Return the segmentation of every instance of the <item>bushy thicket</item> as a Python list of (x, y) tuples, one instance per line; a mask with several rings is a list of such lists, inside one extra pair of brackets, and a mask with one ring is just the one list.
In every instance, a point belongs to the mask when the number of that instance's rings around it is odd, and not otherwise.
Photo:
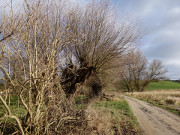
[[(112, 18), (108, 2), (91, 2), (83, 6), (75, 7), (64, 0), (60, 0), (56, 2), (43, 0), (24, 0), (23, 5), (19, 10), (13, 10), (13, 0), (10, 4), (10, 10), (7, 10), (1, 18), (0, 29), (1, 38), (0, 41), (0, 70), (2, 74), (4, 89), (3, 94), (0, 94), (0, 100), (3, 107), (6, 111), (1, 117), (0, 132), (6, 134), (10, 133), (17, 134), (85, 134), (88, 128), (87, 121), (83, 110), (79, 111), (74, 106), (74, 97), (80, 93), (83, 93), (85, 89), (81, 88), (85, 86), (89, 88), (88, 97), (98, 96), (102, 90), (105, 77), (105, 73), (113, 67), (112, 64), (114, 60), (122, 56), (139, 38), (138, 30), (134, 24), (129, 21), (123, 20), (119, 23)], [(17, 97), (18, 108), (12, 106), (11, 101), (13, 96)], [(18, 113), (20, 108), (24, 111), (20, 116)]]

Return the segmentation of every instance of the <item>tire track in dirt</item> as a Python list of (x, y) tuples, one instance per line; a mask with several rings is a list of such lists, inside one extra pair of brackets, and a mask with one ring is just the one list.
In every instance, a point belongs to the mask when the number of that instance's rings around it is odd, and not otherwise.
[(180, 117), (165, 110), (158, 107), (154, 106), (153, 105), (137, 99), (126, 96), (122, 96), (126, 99), (135, 115), (145, 135), (180, 135)]

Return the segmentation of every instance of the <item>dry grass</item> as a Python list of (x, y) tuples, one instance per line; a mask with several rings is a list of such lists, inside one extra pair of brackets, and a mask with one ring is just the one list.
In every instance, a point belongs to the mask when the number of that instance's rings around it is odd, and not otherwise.
[(88, 125), (89, 123), (89, 125), (92, 129), (93, 130), (90, 135), (99, 135), (97, 134), (104, 135), (102, 134), (106, 135), (110, 135), (114, 133), (111, 131), (112, 127), (111, 118), (111, 114), (109, 113), (104, 112), (104, 108), (103, 110), (102, 108), (96, 109), (92, 107), (90, 107), (86, 110), (87, 112), (87, 117), (89, 120)]
[(86, 114), (88, 121), (88, 125), (92, 128), (88, 130), (91, 131), (92, 131), (90, 135), (135, 135), (140, 135), (141, 133), (140, 129), (136, 120), (126, 101), (121, 98), (117, 95), (112, 94), (112, 95), (107, 96), (109, 97), (108, 100), (102, 100), (95, 101), (89, 105), (87, 109), (86, 110)]

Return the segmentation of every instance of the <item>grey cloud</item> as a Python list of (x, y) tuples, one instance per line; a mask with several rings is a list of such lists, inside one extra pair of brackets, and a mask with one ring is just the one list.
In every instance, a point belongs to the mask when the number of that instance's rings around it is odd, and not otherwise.
[(114, 0), (113, 2), (115, 3), (120, 10), (118, 11), (122, 11), (130, 13), (133, 16), (141, 18), (142, 22), (142, 26), (146, 34), (143, 40), (142, 41), (141, 49), (144, 55), (150, 60), (154, 59), (158, 59), (162, 60), (164, 64), (167, 68), (169, 72), (168, 73), (169, 77), (173, 79), (179, 79), (180, 77), (180, 0)]
[(180, 78), (179, 74), (180, 76), (180, 72), (179, 68), (180, 70), (180, 65), (173, 64), (170, 64), (166, 65), (166, 66), (168, 70), (167, 74), (165, 75), (168, 77), (172, 77), (169, 79), (175, 80), (179, 80)]

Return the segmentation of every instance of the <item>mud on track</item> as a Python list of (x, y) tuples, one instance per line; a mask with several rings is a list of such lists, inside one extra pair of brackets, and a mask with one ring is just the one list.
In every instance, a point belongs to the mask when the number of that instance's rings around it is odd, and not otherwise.
[(173, 114), (172, 113), (158, 107), (152, 105), (143, 101), (133, 98), (125, 96), (122, 96), (126, 99), (135, 115), (136, 116), (141, 127), (144, 133), (144, 135), (180, 135), (180, 117)]

